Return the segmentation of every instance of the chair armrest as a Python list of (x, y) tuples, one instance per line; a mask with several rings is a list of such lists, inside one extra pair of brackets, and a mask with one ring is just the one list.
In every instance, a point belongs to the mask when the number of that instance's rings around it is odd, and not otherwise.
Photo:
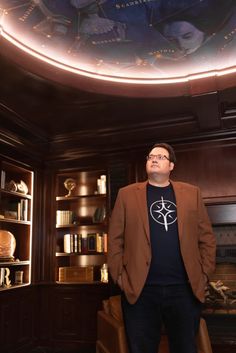
[[(129, 353), (127, 345), (125, 330), (123, 323), (122, 323), (115, 319), (110, 315), (103, 311), (99, 311), (97, 317), (97, 353)], [(200, 321), (199, 331), (197, 337), (197, 341), (198, 353), (213, 353), (212, 350), (209, 336), (207, 326), (205, 321), (202, 317)], [(160, 352), (168, 352), (167, 338), (164, 336), (160, 345)]]
[(97, 318), (97, 340), (98, 345), (103, 345), (105, 352), (114, 353), (128, 353), (128, 351), (125, 331), (123, 323), (119, 322), (110, 315), (102, 311), (98, 311)]
[(209, 336), (207, 326), (205, 320), (206, 319), (201, 318), (200, 320), (199, 331), (197, 337), (197, 339), (198, 353), (213, 353), (212, 350)]

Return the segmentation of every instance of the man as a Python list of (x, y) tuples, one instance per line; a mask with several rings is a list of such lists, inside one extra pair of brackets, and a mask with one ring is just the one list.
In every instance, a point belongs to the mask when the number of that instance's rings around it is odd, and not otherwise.
[(189, 184), (170, 180), (169, 176), (176, 162), (175, 154), (173, 148), (167, 144), (162, 143), (154, 145), (147, 158), (146, 167), (148, 181), (129, 185), (119, 190), (111, 219), (109, 233), (108, 265), (112, 278), (122, 289), (122, 308), (130, 353), (157, 353), (163, 322), (167, 333), (171, 353), (196, 353), (195, 336), (198, 330), (201, 308), (205, 298), (205, 289), (209, 274), (214, 271), (216, 243), (205, 207), (201, 197), (199, 188)]

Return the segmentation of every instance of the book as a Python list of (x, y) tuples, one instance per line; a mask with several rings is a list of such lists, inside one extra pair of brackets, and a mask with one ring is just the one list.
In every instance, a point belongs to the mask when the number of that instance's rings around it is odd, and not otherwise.
[(67, 253), (71, 253), (71, 234), (67, 233), (69, 234), (65, 234), (64, 237), (64, 252)]
[(20, 202), (20, 220), (27, 221), (28, 219), (28, 199), (21, 199)]
[(87, 234), (82, 234), (81, 241), (81, 251), (82, 253), (86, 253), (88, 250), (88, 241)]
[(104, 252), (103, 251), (102, 233), (101, 235), (101, 233), (96, 233), (96, 251), (100, 253)]
[(78, 234), (78, 253), (81, 253), (82, 251), (82, 234)]
[(6, 172), (3, 170), (1, 170), (1, 189), (5, 189), (5, 184), (6, 176)]
[(104, 253), (107, 253), (107, 248), (108, 238), (106, 237), (108, 237), (107, 233), (103, 233), (103, 249)]
[(74, 239), (73, 244), (73, 252), (78, 253), (78, 234), (73, 234), (73, 241)]

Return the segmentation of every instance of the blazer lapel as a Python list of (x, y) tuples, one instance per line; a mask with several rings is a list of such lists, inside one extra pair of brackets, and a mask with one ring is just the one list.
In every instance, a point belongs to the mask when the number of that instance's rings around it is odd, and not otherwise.
[(179, 238), (180, 240), (183, 234), (184, 217), (184, 213), (186, 212), (184, 205), (184, 193), (181, 185), (180, 185), (176, 182), (171, 181), (175, 195), (176, 201), (177, 212), (178, 230), (179, 234)]
[(136, 192), (138, 208), (138, 211), (143, 222), (146, 235), (149, 241), (150, 241), (150, 237), (149, 222), (147, 208), (147, 199), (146, 190), (147, 182), (142, 182), (144, 183), (139, 183), (137, 186)]

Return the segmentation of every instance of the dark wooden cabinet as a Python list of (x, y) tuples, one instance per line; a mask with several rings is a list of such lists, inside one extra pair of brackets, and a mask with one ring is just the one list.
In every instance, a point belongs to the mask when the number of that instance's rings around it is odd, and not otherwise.
[(30, 287), (19, 288), (12, 291), (2, 291), (0, 294), (0, 328), (1, 326), (0, 335), (0, 343), (1, 351), (5, 353), (26, 352), (33, 346), (34, 338), (34, 327), (35, 315), (34, 317), (35, 301), (34, 292), (32, 287), (28, 286)]
[(96, 316), (97, 312), (101, 307), (102, 300), (107, 296), (107, 285), (102, 285), (92, 284), (90, 285), (61, 285), (51, 289), (51, 304), (53, 308), (53, 332), (52, 336), (54, 341), (66, 341), (69, 345), (70, 341), (77, 342), (81, 345), (89, 344), (90, 345), (94, 344), (96, 337)]
[(102, 306), (102, 300), (108, 298), (110, 293), (109, 284), (92, 283), (88, 284), (50, 284), (40, 285), (37, 290), (37, 316), (36, 329), (38, 333), (37, 338), (37, 346), (53, 347), (57, 353), (57, 351), (69, 353), (72, 352), (90, 352), (95, 351), (95, 345), (97, 333), (97, 312)]

